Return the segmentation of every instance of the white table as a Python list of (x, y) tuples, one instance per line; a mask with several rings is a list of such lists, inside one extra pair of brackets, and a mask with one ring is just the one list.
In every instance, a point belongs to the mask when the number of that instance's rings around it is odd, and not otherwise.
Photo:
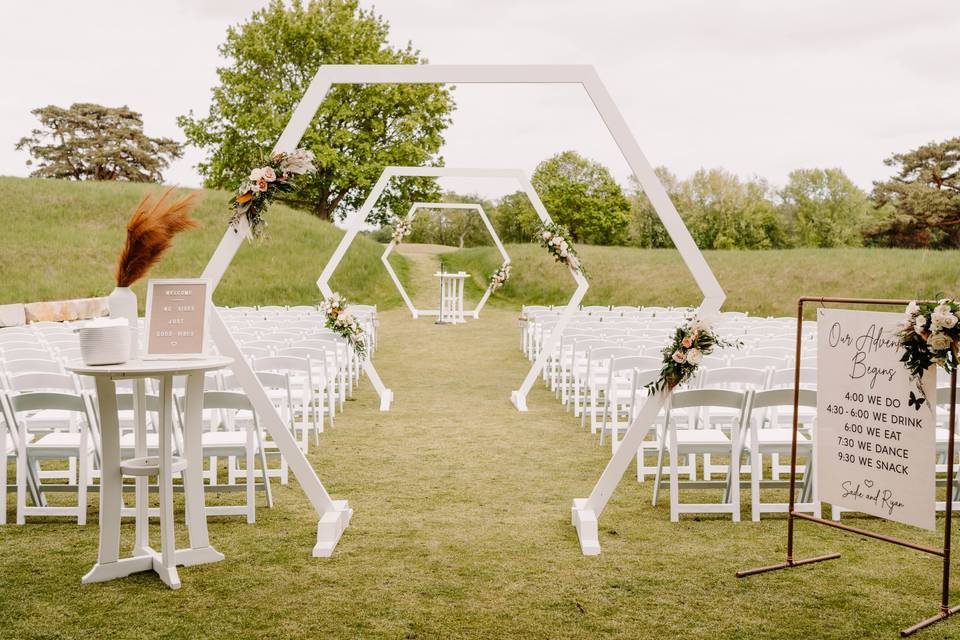
[(438, 324), (456, 324), (465, 322), (464, 311), (464, 282), (469, 275), (462, 271), (457, 273), (439, 272), (433, 274), (440, 279), (440, 302)]
[[(176, 565), (190, 566), (220, 561), (225, 557), (210, 546), (205, 516), (202, 468), (202, 408), (205, 373), (227, 367), (234, 361), (230, 358), (217, 356), (182, 360), (136, 360), (117, 365), (88, 366), (76, 362), (65, 368), (70, 372), (95, 377), (101, 425), (102, 445), (98, 561), (82, 579), (83, 583), (101, 582), (148, 570), (154, 570), (168, 586), (175, 589), (181, 586)], [(115, 380), (134, 380), (135, 458), (120, 462), (120, 437)], [(136, 476), (136, 531), (133, 552), (130, 557), (119, 558), (123, 473)], [(172, 474), (182, 470), (190, 545), (188, 549), (176, 550), (173, 537)], [(147, 378), (158, 378), (160, 399), (158, 457), (147, 457), (146, 433), (145, 384)], [(172, 456), (171, 447), (174, 376), (187, 376), (184, 434), (184, 458)], [(161, 551), (157, 552), (149, 546), (148, 525), (148, 494), (147, 475), (159, 475)]]

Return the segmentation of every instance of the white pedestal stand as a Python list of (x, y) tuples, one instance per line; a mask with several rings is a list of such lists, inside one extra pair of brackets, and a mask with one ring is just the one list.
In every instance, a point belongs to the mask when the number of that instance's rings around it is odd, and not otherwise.
[(452, 324), (465, 323), (464, 308), (464, 282), (469, 275), (462, 271), (455, 273), (438, 272), (433, 274), (440, 279), (440, 303), (437, 324)]
[[(225, 557), (210, 546), (205, 516), (201, 440), (204, 373), (230, 366), (232, 358), (216, 356), (176, 361), (133, 361), (116, 365), (90, 366), (78, 364), (65, 367), (69, 372), (95, 377), (101, 421), (102, 452), (99, 527), (99, 550), (97, 563), (82, 579), (82, 583), (100, 582), (127, 576), (133, 573), (152, 570), (172, 589), (180, 588), (177, 565), (188, 566), (220, 561)], [(115, 380), (134, 380), (136, 421), (135, 438), (136, 458), (120, 461), (120, 436)], [(136, 477), (136, 523), (133, 555), (125, 558), (119, 557), (123, 475)], [(158, 456), (147, 456), (145, 418), (144, 378), (159, 379), (160, 399)], [(187, 376), (183, 458), (171, 455), (174, 376)], [(182, 471), (186, 508), (186, 524), (189, 530), (189, 548), (177, 550), (174, 543), (173, 524), (172, 475)], [(159, 553), (149, 545), (148, 531), (147, 476), (157, 476), (159, 485), (161, 545)]]

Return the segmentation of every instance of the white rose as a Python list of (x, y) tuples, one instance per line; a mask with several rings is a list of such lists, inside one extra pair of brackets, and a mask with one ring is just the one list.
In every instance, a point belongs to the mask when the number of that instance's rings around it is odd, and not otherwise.
[(947, 329), (951, 329), (957, 325), (958, 319), (956, 315), (952, 313), (949, 313), (944, 316), (941, 321), (942, 326)]
[(702, 351), (696, 348), (688, 349), (687, 356), (687, 361), (692, 364), (696, 365), (700, 363), (703, 356)]
[(941, 330), (942, 326), (941, 321), (944, 317), (935, 313), (931, 315), (930, 330), (934, 332)]
[(561, 250), (566, 250), (568, 249), (568, 245), (566, 241), (561, 241), (560, 245)]
[(919, 311), (919, 304), (915, 301), (911, 301), (907, 306), (905, 311), (905, 315), (910, 318)]
[(914, 325), (914, 328), (917, 334), (922, 333), (926, 324), (926, 316), (921, 315), (916, 318)]
[(937, 332), (932, 334), (928, 340), (928, 344), (930, 348), (936, 351), (942, 351), (949, 348), (951, 345), (951, 338), (945, 334)]
[(261, 168), (262, 176), (267, 182), (272, 182), (276, 180), (276, 173), (272, 167), (269, 166)]
[(264, 178), (263, 169), (261, 168), (254, 168), (251, 172), (248, 177), (249, 180), (255, 183)]
[(566, 258), (568, 255), (568, 253), (566, 249), (561, 249), (559, 253), (560, 256)]
[(546, 230), (542, 232), (542, 238), (545, 240), (549, 240), (552, 236), (552, 232)]

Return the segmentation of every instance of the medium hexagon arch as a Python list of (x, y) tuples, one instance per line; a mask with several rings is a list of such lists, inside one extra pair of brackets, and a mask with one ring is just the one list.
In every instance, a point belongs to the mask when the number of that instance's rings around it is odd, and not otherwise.
[[(347, 216), (347, 231), (320, 275), (317, 284), (326, 297), (332, 295), (329, 280), (381, 195), (393, 177), (442, 177), (514, 179), (525, 193), (538, 216), (545, 225), (553, 221), (524, 171), (516, 169), (454, 168), (450, 167), (386, 167), (361, 207)], [(518, 410), (526, 411), (526, 397), (545, 364), (548, 351), (546, 346), (534, 363), (520, 387), (511, 393), (511, 400)], [(566, 266), (577, 287), (559, 319), (557, 326), (562, 330), (561, 323), (566, 324), (575, 312), (589, 288), (589, 284), (581, 271)], [(364, 364), (365, 371), (373, 373), (370, 377), (381, 396), (381, 409), (388, 409), (393, 393), (383, 386), (371, 363), (367, 360)]]
[[(404, 219), (407, 222), (411, 222), (419, 209), (453, 209), (474, 211), (478, 214), (492, 238), (497, 249), (503, 258), (504, 263), (509, 264), (511, 260), (486, 213), (479, 204), (471, 203), (452, 203), (446, 202), (434, 203), (418, 202), (413, 204)], [(394, 270), (390, 264), (388, 258), (398, 244), (395, 240), (391, 240), (381, 257), (381, 260), (411, 313), (413, 317), (439, 315), (439, 310), (423, 310), (416, 308)], [(492, 283), (486, 289), (481, 299), (474, 308), (467, 312), (475, 319), (479, 318), (479, 313), (485, 305), (492, 292)]]

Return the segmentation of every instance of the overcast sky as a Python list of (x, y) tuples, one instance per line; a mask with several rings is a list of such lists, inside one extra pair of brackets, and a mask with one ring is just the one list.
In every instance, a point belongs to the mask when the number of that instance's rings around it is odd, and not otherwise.
[[(391, 40), (398, 45), (410, 40), (434, 63), (582, 63), (595, 65), (651, 163), (668, 167), (683, 178), (701, 167), (722, 166), (742, 176), (761, 175), (780, 185), (793, 168), (840, 167), (863, 188), (890, 173), (881, 161), (891, 153), (960, 134), (960, 2), (953, 0), (792, 1), (670, 0), (380, 0), (374, 8), (391, 22)], [(27, 175), (26, 155), (12, 146), (36, 124), (29, 110), (42, 105), (85, 101), (128, 106), (143, 113), (147, 134), (184, 139), (174, 119), (190, 110), (205, 114), (220, 60), (217, 50), (228, 25), (240, 23), (264, 2), (253, 0), (34, 0), (5, 4), (0, 33), (0, 63), (5, 72), (0, 102), (0, 175)], [(539, 161), (561, 150), (574, 149), (609, 166), (621, 182), (630, 171), (579, 86), (459, 86), (455, 94), (458, 107), (443, 153), (449, 166), (522, 168), (530, 172)], [(193, 167), (202, 156), (192, 148), (166, 172), (167, 182), (196, 187), (202, 180)], [(506, 189), (471, 182), (446, 186), (496, 195)]]

